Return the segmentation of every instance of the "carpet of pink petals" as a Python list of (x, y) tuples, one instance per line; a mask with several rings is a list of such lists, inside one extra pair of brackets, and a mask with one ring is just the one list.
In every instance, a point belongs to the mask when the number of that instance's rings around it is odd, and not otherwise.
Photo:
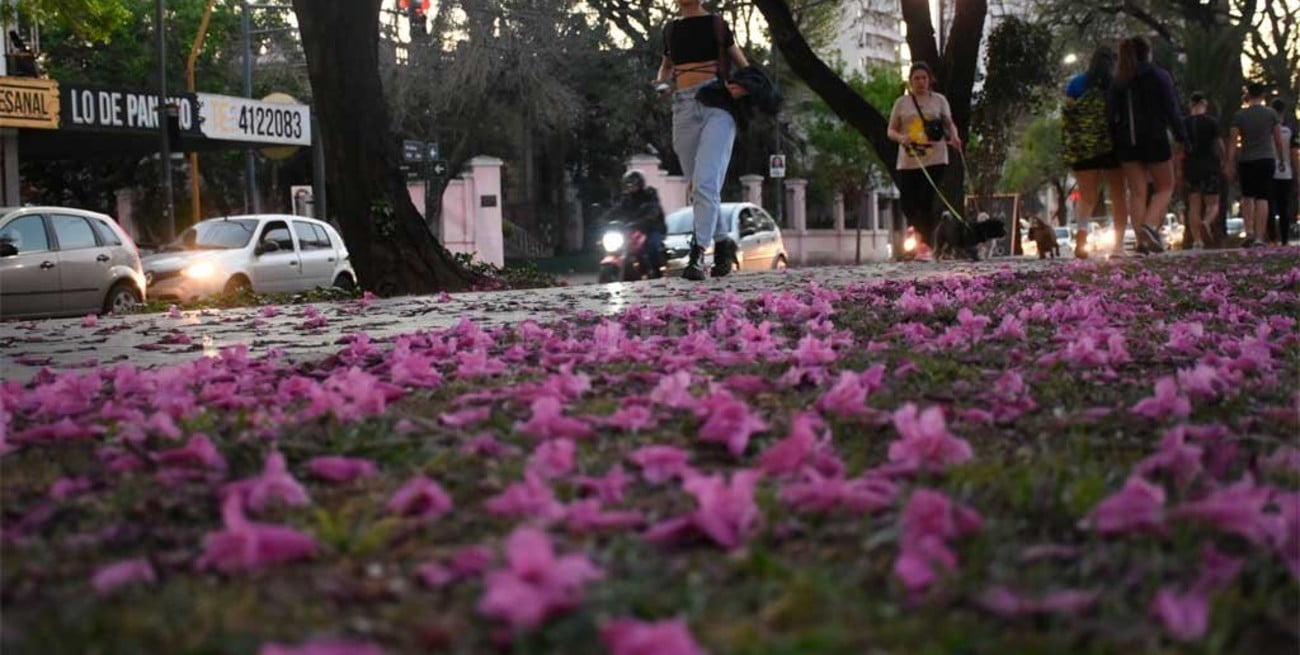
[[(0, 387), (0, 500), (3, 504), (3, 650), (47, 653), (94, 640), (107, 650), (344, 654), (531, 649), (628, 655), (764, 652), (764, 633), (789, 652), (918, 652), (949, 643), (942, 634), (970, 630), (994, 653), (1036, 631), (1057, 648), (1125, 652), (1197, 646), (1216, 652), (1296, 651), (1300, 590), (1300, 258), (1285, 251), (1115, 263), (1075, 262), (1039, 273), (1003, 273), (766, 293), (750, 299), (722, 292), (619, 315), (481, 329), (470, 322), (378, 342), (358, 333), (326, 360), (301, 365), (235, 348), (177, 366), (54, 371)], [(827, 645), (797, 651), (798, 633), (835, 622), (820, 609), (790, 610), (802, 567), (853, 580), (835, 604), (888, 605), (886, 622), (926, 616), (926, 626), (903, 633), (843, 630)], [(189, 642), (130, 611), (167, 612), (158, 594), (200, 597), (169, 621), (195, 623)], [(717, 585), (715, 601), (733, 581), (742, 606), (674, 603), (693, 585)], [(233, 619), (222, 619), (228, 604), (258, 605)], [(744, 584), (746, 574), (767, 580), (765, 591)]]

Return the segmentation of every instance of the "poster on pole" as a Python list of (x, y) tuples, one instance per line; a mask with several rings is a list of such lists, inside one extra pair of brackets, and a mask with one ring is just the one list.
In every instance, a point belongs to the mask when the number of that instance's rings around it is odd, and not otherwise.
[(775, 179), (785, 178), (786, 174), (786, 162), (784, 154), (775, 154), (770, 156), (769, 173), (769, 177)]

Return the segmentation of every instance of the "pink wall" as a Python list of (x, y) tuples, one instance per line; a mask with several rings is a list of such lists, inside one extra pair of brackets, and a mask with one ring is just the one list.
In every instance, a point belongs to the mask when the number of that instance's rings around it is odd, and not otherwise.
[[(467, 172), (449, 181), (442, 195), (440, 241), (452, 253), (473, 253), (477, 259), (498, 266), (504, 265), (504, 242), (502, 216), (501, 174), (502, 160), (493, 157), (481, 156), (470, 160)], [(408, 184), (408, 191), (417, 208), (423, 212), (424, 183)]]

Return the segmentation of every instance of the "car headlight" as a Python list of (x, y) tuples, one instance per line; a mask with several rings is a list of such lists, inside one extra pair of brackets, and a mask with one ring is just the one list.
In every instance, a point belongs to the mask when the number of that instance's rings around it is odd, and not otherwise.
[(905, 238), (903, 245), (904, 252), (910, 252), (916, 249), (917, 242), (915, 236), (910, 236)]
[(602, 237), (602, 245), (608, 253), (618, 252), (623, 248), (625, 241), (624, 235), (620, 232), (615, 231), (611, 231), (605, 233)]
[(209, 262), (200, 262), (187, 267), (183, 271), (183, 275), (188, 278), (195, 279), (208, 279), (214, 277), (217, 272), (216, 266)]

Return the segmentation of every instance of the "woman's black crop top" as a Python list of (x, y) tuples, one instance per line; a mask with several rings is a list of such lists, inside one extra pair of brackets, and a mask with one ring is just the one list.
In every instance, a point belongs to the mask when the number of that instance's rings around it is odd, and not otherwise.
[[(718, 53), (714, 24), (715, 14), (678, 18), (670, 22), (671, 30), (665, 28), (664, 55), (669, 56), (674, 65), (697, 62), (718, 61)], [(724, 46), (728, 48), (734, 45), (734, 37), (727, 23), (723, 19)]]

